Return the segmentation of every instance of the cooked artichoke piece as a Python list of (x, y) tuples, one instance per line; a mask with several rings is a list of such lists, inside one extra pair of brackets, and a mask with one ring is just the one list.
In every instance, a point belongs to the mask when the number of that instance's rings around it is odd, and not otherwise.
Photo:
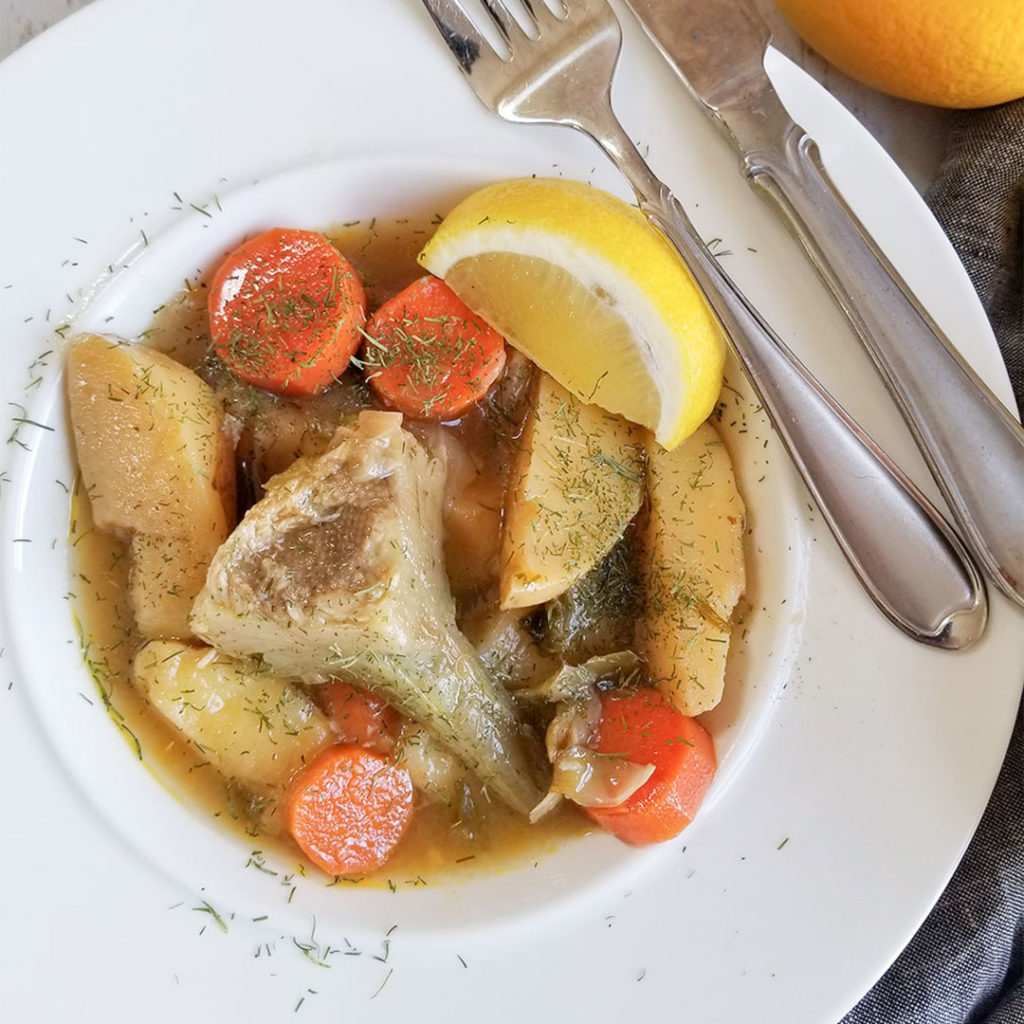
[(239, 656), (259, 655), (273, 671), (313, 683), (337, 676), (378, 691), (405, 714), (432, 731), (499, 797), (526, 814), (542, 792), (534, 773), (543, 770), (530, 748), (530, 737), (507, 693), (491, 681), (470, 644), (458, 629), (443, 562), (441, 514), (445, 470), (403, 426), (398, 413), (362, 412), (354, 426), (341, 426), (330, 449), (318, 458), (304, 458), (268, 482), (264, 497), (254, 505), (214, 559), (190, 620), (193, 630), (219, 650)]
[(480, 605), (463, 618), (462, 624), (464, 633), (473, 645), (481, 661), (491, 677), (513, 692), (536, 684), (557, 670), (561, 663), (539, 647), (527, 624), (527, 616), (522, 609), (499, 610), (489, 603)]
[(635, 620), (642, 610), (639, 574), (639, 554), (635, 531), (631, 528), (600, 563), (559, 597), (545, 606), (541, 626), (543, 648), (560, 656), (570, 663), (579, 663), (593, 656), (605, 654), (628, 647), (632, 641)]

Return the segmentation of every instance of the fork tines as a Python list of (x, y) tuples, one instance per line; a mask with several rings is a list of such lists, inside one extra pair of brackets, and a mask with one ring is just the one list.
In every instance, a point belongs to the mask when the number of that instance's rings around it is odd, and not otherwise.
[[(513, 57), (516, 46), (536, 38), (545, 25), (555, 25), (564, 20), (568, 13), (566, 7), (555, 0), (558, 14), (543, 0), (517, 0), (518, 16), (509, 0), (421, 0), (464, 71), (468, 72), (472, 66), (481, 56), (480, 47), (485, 45), (498, 56), (507, 60)], [(491, 28), (505, 45), (503, 51), (493, 45), (486, 33), (487, 26)], [(470, 12), (470, 8), (476, 8), (476, 18)]]

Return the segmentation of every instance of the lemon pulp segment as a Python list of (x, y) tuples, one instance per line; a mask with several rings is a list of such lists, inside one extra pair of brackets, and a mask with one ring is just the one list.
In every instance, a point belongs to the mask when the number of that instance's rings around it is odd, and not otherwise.
[(473, 309), (575, 396), (651, 429), (662, 446), (673, 447), (696, 429), (711, 413), (721, 388), (725, 349), (719, 328), (690, 274), (673, 248), (633, 206), (585, 184), (559, 179), (520, 179), (484, 187), (464, 200), (444, 220), (419, 257), (423, 266), (444, 280)]

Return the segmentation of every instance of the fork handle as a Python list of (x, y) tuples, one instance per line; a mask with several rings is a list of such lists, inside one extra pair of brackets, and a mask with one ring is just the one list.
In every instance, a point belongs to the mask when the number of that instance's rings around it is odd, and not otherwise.
[(921, 306), (840, 195), (823, 166), (815, 142), (792, 119), (773, 95), (770, 109), (760, 110), (761, 142), (744, 154), (743, 165), (749, 179), (777, 204), (867, 349), (915, 438), (973, 555), (1003, 593), (1024, 607), (1024, 431), (966, 363)]
[(877, 606), (892, 622), (917, 641), (949, 649), (965, 649), (982, 634), (988, 617), (984, 584), (964, 548), (937, 510), (810, 374), (743, 295), (714, 258), (670, 190), (653, 173), (616, 121), (597, 130), (590, 124), (586, 129), (617, 165), (634, 188), (641, 210), (677, 249), (718, 318), (742, 366), (848, 562)]

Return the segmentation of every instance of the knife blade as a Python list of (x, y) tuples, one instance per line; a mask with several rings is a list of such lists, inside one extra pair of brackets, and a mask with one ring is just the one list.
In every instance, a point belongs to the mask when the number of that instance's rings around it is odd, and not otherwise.
[(964, 360), (926, 312), (840, 194), (825, 169), (815, 141), (791, 119), (764, 70), (764, 54), (771, 41), (771, 30), (749, 0), (624, 0), (645, 31), (691, 93), (740, 154), (740, 165), (749, 183), (769, 199), (783, 215), (869, 353), (917, 443), (973, 555), (1001, 591), (1024, 608), (1024, 431)]

